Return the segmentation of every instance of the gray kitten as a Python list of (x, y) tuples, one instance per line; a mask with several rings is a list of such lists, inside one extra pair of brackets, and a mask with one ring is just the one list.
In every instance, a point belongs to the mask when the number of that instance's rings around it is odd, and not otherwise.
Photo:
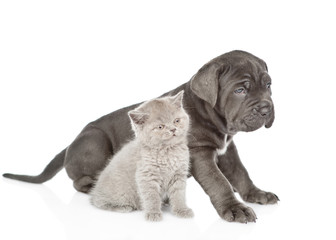
[(152, 221), (158, 221), (162, 219), (161, 206), (163, 202), (168, 201), (171, 207), (172, 213), (180, 217), (193, 217), (193, 211), (185, 204), (185, 194), (186, 182), (189, 166), (189, 153), (187, 145), (187, 134), (189, 126), (189, 118), (182, 105), (183, 91), (174, 96), (156, 99), (146, 102), (128, 113), (135, 133), (136, 138), (127, 144), (112, 158), (107, 166), (99, 176), (95, 186), (91, 192), (92, 196), (91, 203), (99, 208), (115, 211), (124, 212), (129, 212), (135, 210), (144, 210), (146, 219)]

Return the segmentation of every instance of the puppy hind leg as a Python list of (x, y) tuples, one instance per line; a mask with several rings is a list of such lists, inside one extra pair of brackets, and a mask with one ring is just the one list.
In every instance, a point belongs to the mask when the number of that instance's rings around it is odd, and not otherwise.
[(84, 176), (74, 181), (73, 184), (74, 187), (77, 191), (85, 193), (88, 193), (93, 186), (94, 182), (94, 179), (92, 177), (88, 176)]
[(97, 176), (103, 169), (105, 167), (108, 160), (113, 153), (113, 148), (111, 142), (105, 133), (101, 130), (91, 126), (89, 126), (80, 134), (72, 144), (68, 147), (65, 159), (65, 168), (68, 175), (74, 182), (73, 185), (77, 191), (88, 193), (93, 186), (95, 180)]

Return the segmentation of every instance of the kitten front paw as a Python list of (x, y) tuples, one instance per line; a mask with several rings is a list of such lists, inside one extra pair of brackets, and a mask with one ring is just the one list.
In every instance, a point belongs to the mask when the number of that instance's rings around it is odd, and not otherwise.
[(194, 214), (192, 209), (188, 208), (183, 208), (181, 209), (174, 209), (172, 210), (173, 214), (179, 217), (186, 218), (190, 218), (194, 217)]
[(147, 212), (145, 216), (146, 220), (151, 221), (161, 221), (162, 219), (162, 213), (160, 212)]

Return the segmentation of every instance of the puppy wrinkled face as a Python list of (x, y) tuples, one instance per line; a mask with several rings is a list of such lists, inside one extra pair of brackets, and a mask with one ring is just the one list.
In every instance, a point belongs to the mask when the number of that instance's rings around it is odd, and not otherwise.
[(225, 116), (227, 123), (227, 129), (229, 133), (233, 134), (239, 131), (247, 131), (245, 132), (253, 131), (263, 126), (270, 128), (274, 120), (274, 108), (271, 96), (271, 86), (272, 82), (270, 77), (268, 74), (266, 69), (261, 66), (255, 65), (253, 66), (245, 66), (240, 68), (235, 72), (220, 79), (219, 84), (219, 100), (217, 103), (217, 111), (221, 112), (221, 115)]

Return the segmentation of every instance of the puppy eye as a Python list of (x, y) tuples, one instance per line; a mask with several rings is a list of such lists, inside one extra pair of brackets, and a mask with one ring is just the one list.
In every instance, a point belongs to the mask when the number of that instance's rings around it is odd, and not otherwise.
[(246, 89), (244, 88), (239, 88), (235, 90), (234, 93), (240, 95), (245, 95), (246, 93)]
[(178, 118), (174, 120), (174, 123), (180, 123), (181, 120)]
[(159, 129), (161, 130), (164, 129), (165, 126), (163, 125), (159, 125), (158, 128)]
[(266, 85), (267, 88), (269, 89), (271, 86), (271, 82), (268, 82)]

